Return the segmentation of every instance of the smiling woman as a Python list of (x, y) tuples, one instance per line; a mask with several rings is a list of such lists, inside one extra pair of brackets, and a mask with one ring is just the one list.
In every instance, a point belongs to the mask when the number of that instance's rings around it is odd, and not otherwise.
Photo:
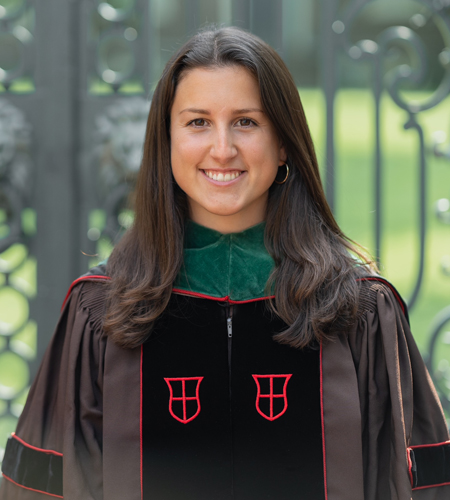
[(295, 84), (279, 55), (259, 38), (235, 28), (202, 31), (187, 42), (169, 61), (155, 91), (148, 120), (143, 160), (137, 185), (135, 222), (111, 254), (110, 260), (76, 281), (69, 291), (59, 323), (14, 435), (9, 439), (4, 461), (0, 500), (38, 500), (44, 494), (72, 500), (199, 500), (266, 499), (289, 500), (444, 500), (450, 496), (450, 440), (440, 404), (409, 329), (406, 307), (393, 286), (377, 275), (374, 264), (340, 231), (325, 199), (309, 129)]
[(256, 79), (248, 70), (240, 66), (229, 66), (215, 69), (197, 68), (186, 73), (178, 84), (171, 112), (171, 152), (172, 170), (176, 183), (187, 195), (190, 218), (195, 222), (223, 233), (239, 232), (265, 220), (269, 189), (274, 182), (278, 169), (286, 160), (286, 154), (273, 125), (262, 109), (259, 87)]

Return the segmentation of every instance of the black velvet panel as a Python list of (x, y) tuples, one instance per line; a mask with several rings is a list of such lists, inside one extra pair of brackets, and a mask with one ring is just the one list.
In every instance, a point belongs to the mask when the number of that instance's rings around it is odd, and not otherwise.
[[(320, 350), (299, 350), (273, 341), (272, 335), (286, 327), (281, 321), (272, 319), (263, 301), (234, 306), (233, 323), (232, 375), (232, 406), (233, 422), (234, 480), (235, 500), (261, 500), (265, 499), (290, 500), (297, 497), (306, 500), (324, 500), (324, 487), (322, 441), (320, 410)], [(272, 416), (285, 412), (274, 420), (270, 420), (270, 398), (260, 398), (259, 407), (265, 418), (256, 410), (257, 385), (253, 375), (291, 375), (286, 384), (286, 402), (283, 397), (273, 398)], [(287, 378), (273, 378), (272, 387), (273, 394), (283, 394), (283, 386)], [(270, 378), (259, 378), (260, 394), (270, 394)]]
[(18, 484), (31, 489), (50, 494), (62, 496), (63, 494), (62, 472), (63, 462), (63, 457), (30, 448), (24, 445), (15, 438), (9, 438), (7, 444), (2, 465), (2, 472), (8, 477)]
[[(144, 346), (143, 395), (144, 498), (163, 500), (219, 500), (231, 498), (231, 427), (230, 423), (226, 320), (225, 310), (215, 302), (174, 296), (169, 306), (169, 310), (150, 339)], [(202, 377), (199, 388), (200, 411), (194, 419), (187, 423), (182, 423), (174, 418), (169, 411), (170, 390), (165, 378), (177, 378), (181, 377)], [(196, 401), (189, 400), (186, 407), (187, 419), (193, 416), (198, 408)], [(187, 381), (185, 389), (186, 397), (195, 396), (196, 381)], [(175, 401), (172, 410), (177, 417), (183, 418), (182, 401)], [(172, 383), (174, 397), (181, 397), (182, 381), (176, 381)]]
[[(173, 500), (243, 500), (284, 499), (324, 500), (324, 489), (320, 403), (320, 363), (318, 350), (300, 351), (274, 342), (271, 336), (285, 326), (270, 316), (263, 301), (231, 306), (217, 301), (173, 295), (168, 309), (149, 340), (144, 345), (143, 380), (143, 449), (144, 499)], [(232, 338), (228, 337), (227, 318), (232, 314)], [(179, 379), (184, 377), (184, 395), (192, 398), (182, 402), (183, 382)], [(200, 411), (195, 396), (198, 383)], [(260, 401), (256, 407), (258, 383), (260, 390)], [(169, 382), (172, 388), (172, 403), (171, 407)]]
[(429, 446), (410, 449), (410, 455), (412, 464), (413, 484), (414, 488), (439, 485), (441, 484), (450, 483), (450, 444), (443, 444), (436, 446)]

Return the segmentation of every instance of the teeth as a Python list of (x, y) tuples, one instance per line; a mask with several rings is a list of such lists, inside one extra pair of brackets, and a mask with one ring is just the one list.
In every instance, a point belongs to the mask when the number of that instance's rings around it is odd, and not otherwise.
[(243, 173), (241, 172), (233, 172), (224, 174), (222, 173), (218, 173), (214, 171), (210, 171), (204, 170), (205, 174), (210, 178), (217, 181), (222, 182), (227, 182), (233, 180), (238, 177)]

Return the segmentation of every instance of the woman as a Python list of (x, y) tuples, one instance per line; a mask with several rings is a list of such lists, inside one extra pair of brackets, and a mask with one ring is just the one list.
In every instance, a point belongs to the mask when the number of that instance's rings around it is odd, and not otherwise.
[(8, 443), (3, 468), (2, 500), (39, 499), (43, 493), (68, 499), (237, 499), (376, 500), (443, 499), (450, 495), (449, 438), (441, 407), (409, 330), (405, 306), (392, 286), (372, 274), (372, 263), (341, 233), (325, 200), (310, 134), (295, 84), (278, 54), (256, 37), (232, 27), (203, 32), (190, 39), (168, 63), (155, 92), (149, 116), (143, 161), (137, 187), (135, 224), (113, 251), (106, 267), (101, 266), (75, 282), (17, 428)]

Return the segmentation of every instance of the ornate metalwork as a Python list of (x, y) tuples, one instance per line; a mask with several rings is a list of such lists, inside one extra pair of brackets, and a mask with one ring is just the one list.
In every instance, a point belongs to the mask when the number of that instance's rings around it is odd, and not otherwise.
[(428, 356), (426, 362), (428, 368), (433, 379), (444, 409), (449, 416), (450, 414), (450, 322), (450, 305), (437, 315), (431, 330), (428, 351)]
[[(447, 415), (450, 415), (450, 305), (439, 312), (435, 319), (430, 332), (430, 336), (428, 348), (427, 366), (433, 378), (442, 403)], [(439, 221), (446, 225), (450, 225), (450, 200), (446, 198), (441, 198), (435, 204), (435, 214)], [(435, 156), (450, 160), (450, 149), (449, 145), (444, 146), (445, 134), (440, 132), (434, 134), (434, 139), (433, 152)], [(450, 255), (444, 255), (441, 260), (441, 267), (442, 271), (445, 275), (450, 277)]]
[(116, 0), (104, 1), (94, 0), (85, 12), (88, 41), (86, 53), (87, 100), (85, 126), (91, 132), (86, 136), (83, 147), (86, 152), (83, 162), (82, 179), (85, 190), (83, 194), (85, 210), (82, 216), (82, 233), (85, 239), (81, 242), (84, 255), (92, 258), (80, 258), (80, 272), (84, 272), (88, 265), (92, 265), (108, 256), (114, 243), (133, 218), (132, 211), (128, 209), (129, 193), (133, 188), (137, 171), (140, 165), (145, 126), (149, 108), (145, 98), (135, 96), (148, 93), (150, 59), (149, 54), (149, 25), (147, 18), (149, 4), (148, 0)]
[[(358, 16), (365, 7), (375, 0), (356, 0), (349, 3), (347, 7), (330, 26), (332, 42), (342, 49), (354, 60), (368, 60), (373, 66), (373, 92), (375, 107), (376, 134), (374, 156), (375, 160), (375, 251), (378, 262), (381, 258), (383, 209), (382, 198), (383, 160), (382, 155), (380, 106), (383, 89), (387, 90), (393, 102), (408, 114), (404, 126), (405, 130), (415, 130), (419, 141), (419, 174), (418, 178), (419, 220), (419, 265), (414, 286), (407, 302), (410, 309), (414, 308), (423, 280), (424, 275), (427, 201), (426, 196), (427, 165), (425, 151), (424, 133), (418, 117), (420, 113), (438, 105), (446, 98), (450, 91), (450, 64), (449, 49), (444, 48), (440, 55), (439, 60), (444, 69), (444, 75), (439, 86), (424, 102), (408, 101), (401, 95), (402, 85), (406, 82), (419, 86), (424, 83), (428, 64), (427, 52), (421, 38), (410, 28), (403, 26), (393, 26), (381, 31), (374, 40), (368, 39), (359, 40), (355, 44), (350, 38), (349, 27), (355, 24)], [(450, 36), (450, 18), (441, 3), (422, 0), (422, 4), (429, 9), (429, 14), (437, 17), (436, 27), (441, 31), (443, 40), (447, 42)], [(384, 75), (383, 64), (389, 54), (389, 50), (394, 46), (402, 47), (411, 62), (392, 68)], [(329, 196), (334, 199), (334, 173), (327, 175)], [(334, 147), (329, 143), (333, 142), (333, 129), (328, 134), (328, 151), (334, 157)], [(333, 157), (327, 159), (333, 169)], [(329, 101), (334, 99), (334, 94), (327, 97)], [(329, 115), (332, 124), (333, 117)]]
[(27, 395), (30, 376), (30, 364), (36, 355), (36, 323), (30, 317), (30, 308), (36, 292), (36, 262), (30, 251), (31, 242), (35, 232), (35, 212), (30, 208), (34, 170), (31, 158), (31, 126), (23, 111), (13, 104), (15, 92), (32, 90), (33, 48), (32, 20), (34, 6), (27, 0), (17, 0), (4, 3), (0, 1), (0, 89), (5, 95), (0, 97), (0, 302), (2, 306), (0, 310), (0, 464), (2, 459), (7, 436), (14, 429)]
[(91, 56), (89, 65), (91, 74), (96, 74), (104, 86), (118, 92), (126, 82), (136, 90), (143, 92), (147, 85), (148, 77), (146, 73), (147, 64), (140, 64), (147, 49), (142, 42), (145, 30), (141, 28), (143, 20), (141, 13), (145, 11), (142, 0), (124, 0), (120, 2), (95, 0), (95, 11), (91, 15)]
[(125, 181), (134, 182), (140, 167), (142, 158), (142, 151), (150, 103), (141, 97), (119, 99), (107, 109), (105, 113), (97, 119), (97, 139), (99, 143), (96, 149), (100, 160), (99, 164), (102, 187), (108, 191)]
[(35, 324), (29, 317), (29, 303), (35, 292), (35, 264), (29, 253), (30, 240), (35, 228), (27, 228), (24, 220), (34, 216), (29, 210), (32, 167), (30, 158), (31, 138), (31, 129), (22, 112), (5, 99), (0, 98), (0, 301), (3, 305), (0, 311), (0, 462), (3, 455), (6, 434), (14, 429), (16, 420), (21, 412), (29, 381), (29, 372), (28, 361), (35, 356), (36, 329)]
[(21, 111), (4, 99), (0, 99), (0, 190), (3, 209), (7, 219), (3, 222), (8, 225), (8, 233), (0, 239), (0, 253), (6, 250), (12, 245), (22, 240), (22, 227), (21, 214), (30, 196), (31, 178), (31, 164), (29, 155), (31, 142), (30, 135), (30, 127)]
[(7, 91), (13, 82), (22, 77), (26, 77), (31, 75), (34, 61), (34, 50), (32, 29), (30, 19), (30, 14), (32, 7), (28, 0), (17, 0), (14, 2), (7, 2), (5, 6), (0, 3), (0, 82)]
[[(323, 33), (326, 40), (325, 49), (332, 53), (327, 55), (331, 69), (326, 68), (324, 73), (327, 102), (327, 151), (328, 155), (327, 176), (328, 196), (333, 204), (334, 198), (334, 100), (337, 84), (334, 61), (338, 52), (343, 52), (354, 61), (366, 61), (371, 65), (375, 111), (375, 144), (374, 159), (375, 219), (374, 224), (376, 256), (380, 261), (383, 233), (383, 219), (382, 186), (384, 167), (381, 133), (381, 97), (385, 90), (394, 104), (405, 113), (404, 130), (415, 130), (419, 145), (417, 186), (418, 212), (418, 239), (419, 261), (415, 281), (408, 299), (409, 308), (414, 309), (423, 283), (425, 264), (425, 244), (427, 233), (426, 215), (427, 205), (427, 184), (428, 170), (425, 135), (420, 120), (421, 113), (437, 106), (450, 94), (450, 20), (447, 1), (423, 0), (417, 3), (417, 13), (411, 17), (411, 26), (421, 28), (428, 22), (433, 22), (442, 39), (442, 48), (437, 61), (442, 67), (442, 77), (435, 89), (422, 101), (408, 100), (402, 91), (406, 84), (417, 89), (425, 84), (431, 60), (424, 41), (415, 30), (405, 26), (391, 26), (381, 30), (373, 39), (360, 39), (356, 41), (352, 38), (352, 29), (358, 22), (358, 17), (369, 4), (375, 4), (377, 0), (350, 0), (343, 11), (339, 11), (339, 5), (336, 1), (324, 17), (326, 23), (323, 27)], [(433, 378), (445, 409), (450, 413), (450, 333), (446, 329), (450, 321), (450, 306), (436, 316), (430, 336), (427, 365)], [(439, 200), (436, 206), (437, 215), (442, 222), (450, 223), (450, 200)], [(403, 60), (401, 64), (391, 64), (386, 71), (386, 62), (394, 48), (402, 50)], [(436, 155), (450, 157), (449, 150), (435, 144), (434, 150)], [(444, 269), (450, 270), (450, 258)]]
[[(88, 236), (93, 242), (105, 237), (111, 246), (130, 224), (132, 219), (129, 196), (133, 189), (141, 163), (146, 126), (150, 103), (141, 97), (120, 98), (104, 112), (97, 120), (96, 145), (94, 149), (94, 161), (99, 170), (98, 192), (101, 210), (103, 210), (105, 224), (103, 228), (90, 227)], [(96, 250), (102, 258), (106, 257), (104, 251), (100, 248)]]

